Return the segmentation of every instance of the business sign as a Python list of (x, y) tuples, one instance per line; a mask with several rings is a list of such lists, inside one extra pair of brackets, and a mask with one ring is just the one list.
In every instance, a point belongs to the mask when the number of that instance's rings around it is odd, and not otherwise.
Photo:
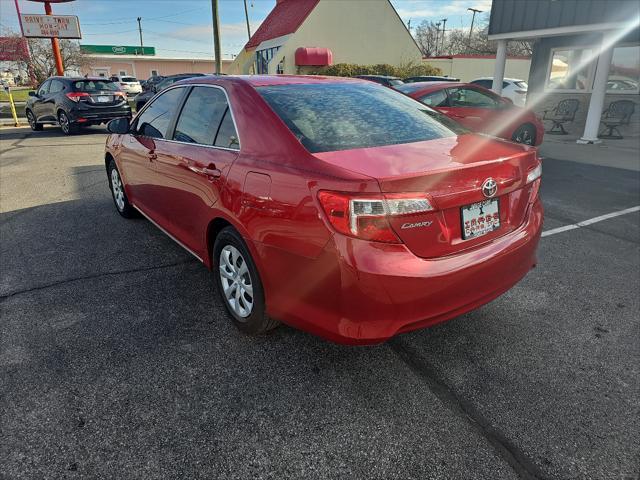
[(83, 53), (91, 54), (112, 55), (143, 55), (147, 56), (151, 55), (155, 55), (155, 47), (148, 47), (117, 45), (87, 45), (81, 44), (80, 47)]
[(20, 14), (20, 19), (25, 37), (34, 38), (54, 38), (78, 39), (82, 38), (81, 34), (79, 21), (77, 16), (59, 15)]
[(27, 40), (21, 37), (0, 37), (0, 61), (14, 61), (25, 60), (29, 58), (29, 54)]

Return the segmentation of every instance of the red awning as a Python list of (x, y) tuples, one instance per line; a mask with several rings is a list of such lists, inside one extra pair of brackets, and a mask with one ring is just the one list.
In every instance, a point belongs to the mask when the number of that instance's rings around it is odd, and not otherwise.
[(295, 64), (298, 66), (327, 66), (333, 64), (333, 55), (331, 50), (327, 48), (313, 47), (299, 47), (295, 52)]

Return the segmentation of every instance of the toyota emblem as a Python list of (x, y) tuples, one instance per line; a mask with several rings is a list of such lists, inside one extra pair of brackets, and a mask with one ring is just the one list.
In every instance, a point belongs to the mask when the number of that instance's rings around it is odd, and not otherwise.
[(494, 197), (496, 195), (498, 187), (497, 182), (492, 178), (487, 178), (484, 182), (482, 186), (482, 192), (485, 197), (490, 198)]

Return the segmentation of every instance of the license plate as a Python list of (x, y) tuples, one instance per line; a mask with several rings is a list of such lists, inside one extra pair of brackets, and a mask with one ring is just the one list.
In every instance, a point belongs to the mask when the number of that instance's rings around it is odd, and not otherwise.
[(499, 205), (498, 198), (489, 200), (465, 206), (461, 208), (462, 238), (463, 240), (480, 237), (487, 234), (499, 228), (500, 224)]
[(111, 96), (98, 96), (97, 98), (97, 102), (100, 103), (107, 103), (112, 101), (112, 100)]

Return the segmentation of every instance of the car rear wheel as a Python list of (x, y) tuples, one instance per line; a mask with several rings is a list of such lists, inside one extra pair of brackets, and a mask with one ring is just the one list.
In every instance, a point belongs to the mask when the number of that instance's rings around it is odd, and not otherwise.
[(58, 121), (63, 133), (66, 135), (71, 135), (77, 133), (78, 129), (77, 125), (72, 123), (65, 111), (60, 111), (58, 115)]
[(31, 129), (34, 131), (42, 131), (43, 129), (43, 125), (36, 122), (36, 120), (35, 116), (31, 110), (27, 110), (26, 113), (27, 120)]
[(219, 295), (236, 327), (247, 334), (261, 334), (276, 327), (279, 323), (266, 315), (264, 293), (261, 281), (254, 263), (243, 240), (236, 230), (231, 227), (226, 227), (217, 235), (213, 248), (214, 266), (213, 270)]
[(109, 186), (112, 193), (112, 197), (117, 210), (120, 215), (126, 218), (133, 218), (137, 216), (137, 212), (133, 206), (129, 202), (124, 187), (124, 186), (115, 162), (112, 158), (108, 167), (108, 174)]
[(524, 124), (519, 127), (513, 134), (512, 139), (515, 142), (524, 144), (529, 145), (535, 145), (535, 140), (536, 134), (535, 129), (532, 125), (528, 124)]

